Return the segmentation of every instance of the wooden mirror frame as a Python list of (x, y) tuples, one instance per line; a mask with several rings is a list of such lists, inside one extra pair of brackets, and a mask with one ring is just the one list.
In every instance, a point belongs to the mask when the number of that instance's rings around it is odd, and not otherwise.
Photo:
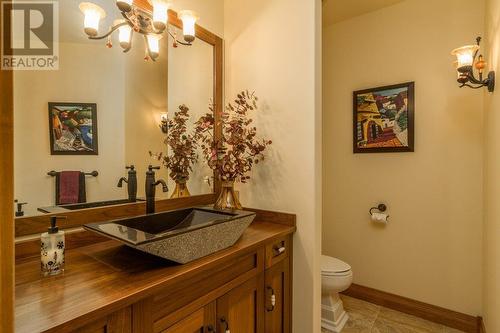
[[(1, 93), (0, 102), (0, 186), (0, 295), (2, 304), (0, 307), (0, 332), (10, 333), (14, 331), (14, 204), (14, 162), (13, 149), (14, 145), (13, 128), (13, 75), (12, 71), (0, 70), (0, 91)], [(0, 42), (3, 42), (3, 35), (10, 35), (9, 32), (2, 32), (0, 38)]]
[[(33, 216), (23, 217), (15, 219), (15, 237), (36, 235), (46, 231), (50, 216), (63, 215), (68, 219), (60, 221), (60, 227), (64, 229), (77, 228), (86, 223), (103, 221), (141, 215), (145, 214), (145, 202), (138, 202), (114, 206), (96, 208), (92, 208), (56, 214), (48, 214)], [(214, 52), (213, 56), (214, 62), (213, 85), (214, 89), (215, 119), (216, 125), (214, 131), (215, 138), (220, 138), (222, 134), (220, 118), (223, 106), (223, 39), (199, 25), (196, 25), (196, 38), (197, 38), (213, 46)], [(214, 173), (214, 190), (212, 194), (196, 195), (184, 198), (156, 200), (156, 207), (157, 211), (163, 211), (181, 208), (191, 206), (214, 204), (221, 187), (221, 183)], [(169, 24), (180, 29), (184, 26), (175, 11), (169, 10)], [(153, 10), (147, 0), (135, 0), (135, 4), (148, 11)], [(1, 178), (6, 179), (12, 179), (12, 174)], [(10, 206), (13, 206), (13, 198), (10, 202)], [(2, 143), (8, 141), (2, 140)], [(2, 117), (5, 122), (6, 118)]]

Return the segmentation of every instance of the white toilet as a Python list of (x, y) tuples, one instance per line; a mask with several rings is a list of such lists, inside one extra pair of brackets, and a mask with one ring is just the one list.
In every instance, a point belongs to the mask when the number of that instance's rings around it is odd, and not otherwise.
[(342, 301), (339, 296), (339, 293), (349, 288), (353, 279), (353, 274), (350, 265), (338, 259), (323, 255), (322, 256), (321, 264), (322, 274), (322, 327), (332, 332), (339, 333), (341, 332), (348, 319), (348, 315), (344, 309)]

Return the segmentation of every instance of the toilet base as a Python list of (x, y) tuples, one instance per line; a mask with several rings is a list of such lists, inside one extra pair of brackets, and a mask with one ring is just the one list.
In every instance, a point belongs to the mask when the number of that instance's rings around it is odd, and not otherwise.
[(335, 333), (340, 333), (344, 327), (348, 320), (348, 313), (344, 310), (343, 303), (338, 294), (334, 294), (332, 295), (326, 295), (322, 296), (322, 304), (321, 308), (322, 312), (321, 327)]

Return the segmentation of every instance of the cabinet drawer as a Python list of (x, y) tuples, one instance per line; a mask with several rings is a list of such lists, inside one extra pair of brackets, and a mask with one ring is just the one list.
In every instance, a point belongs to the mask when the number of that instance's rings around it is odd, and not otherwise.
[(266, 245), (265, 254), (265, 260), (266, 268), (268, 268), (288, 257), (291, 249), (290, 248), (291, 244), (289, 236), (280, 238)]

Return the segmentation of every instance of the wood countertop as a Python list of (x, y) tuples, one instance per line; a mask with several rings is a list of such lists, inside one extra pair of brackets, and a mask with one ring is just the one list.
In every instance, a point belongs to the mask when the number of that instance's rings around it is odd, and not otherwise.
[(19, 260), (16, 264), (15, 315), (15, 333), (56, 332), (63, 327), (77, 327), (85, 323), (102, 317), (152, 295), (189, 277), (211, 269), (222, 263), (250, 252), (275, 239), (292, 233), (297, 229), (293, 225), (265, 222), (259, 216), (251, 225), (235, 245), (227, 249), (185, 265), (180, 265), (128, 248), (115, 241), (108, 241), (67, 251), (66, 256), (66, 269), (63, 275), (44, 278), (40, 274), (40, 262), (38, 257)]

